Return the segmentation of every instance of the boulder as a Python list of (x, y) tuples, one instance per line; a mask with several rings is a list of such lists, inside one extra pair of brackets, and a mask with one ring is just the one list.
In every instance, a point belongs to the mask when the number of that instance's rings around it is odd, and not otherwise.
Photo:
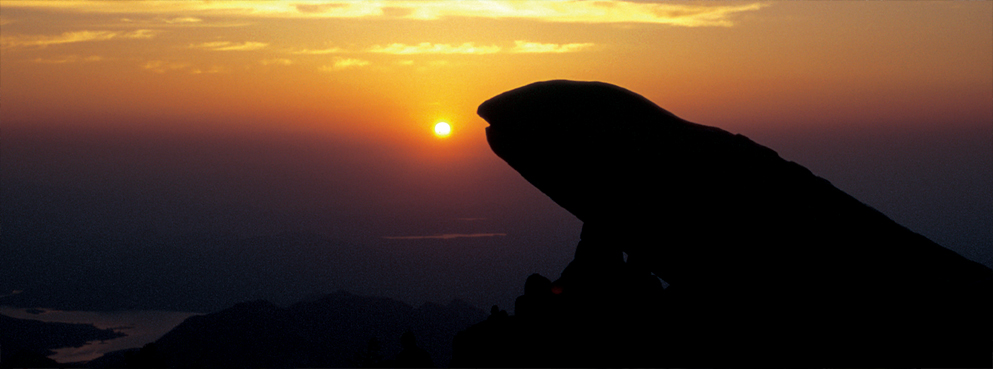
[(993, 271), (965, 258), (900, 225), (797, 164), (783, 159), (774, 151), (737, 134), (683, 120), (634, 92), (606, 83), (555, 80), (530, 84), (501, 94), (481, 104), (477, 113), (491, 124), (485, 131), (492, 150), (538, 189), (583, 221), (582, 253), (590, 255), (627, 255), (669, 284), (665, 294), (666, 352), (675, 353), (655, 365), (684, 365), (945, 366), (992, 366), (993, 354)]

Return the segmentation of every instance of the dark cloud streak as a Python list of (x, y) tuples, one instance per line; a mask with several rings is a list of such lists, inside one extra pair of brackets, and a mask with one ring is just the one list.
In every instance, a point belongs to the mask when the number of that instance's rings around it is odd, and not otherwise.
[(433, 239), (441, 239), (446, 240), (458, 238), (492, 237), (505, 236), (508, 234), (504, 233), (473, 233), (471, 234), (446, 234), (423, 236), (384, 236), (383, 239), (398, 240), (410, 240)]

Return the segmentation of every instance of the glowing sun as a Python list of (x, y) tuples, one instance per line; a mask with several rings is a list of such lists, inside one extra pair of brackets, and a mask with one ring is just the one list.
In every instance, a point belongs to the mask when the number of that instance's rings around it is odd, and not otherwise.
[(451, 132), (451, 127), (448, 123), (444, 122), (438, 122), (434, 127), (434, 131), (437, 136), (442, 137), (448, 136)]

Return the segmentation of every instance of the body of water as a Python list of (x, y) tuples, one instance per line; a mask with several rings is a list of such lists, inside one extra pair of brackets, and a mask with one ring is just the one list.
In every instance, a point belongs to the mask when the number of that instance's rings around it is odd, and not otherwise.
[(92, 341), (78, 348), (71, 347), (55, 349), (56, 354), (49, 357), (61, 363), (89, 361), (109, 352), (131, 348), (139, 348), (148, 343), (153, 342), (191, 316), (200, 315), (200, 313), (165, 311), (117, 311), (105, 312), (83, 311), (66, 311), (47, 309), (29, 309), (0, 306), (0, 314), (21, 319), (29, 319), (52, 322), (91, 324), (101, 329), (111, 329), (126, 334), (126, 336), (106, 341)]

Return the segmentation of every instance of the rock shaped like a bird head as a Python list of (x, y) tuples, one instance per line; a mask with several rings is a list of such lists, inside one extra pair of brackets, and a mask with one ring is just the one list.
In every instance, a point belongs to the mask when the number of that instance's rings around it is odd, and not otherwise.
[[(634, 92), (607, 83), (555, 80), (535, 83), (506, 92), (488, 100), (479, 106), (477, 113), (491, 124), (486, 131), (489, 144), (495, 153), (513, 167), (525, 178), (559, 204), (585, 222), (610, 223), (639, 221), (645, 213), (655, 213), (672, 203), (673, 196), (689, 186), (697, 189), (712, 187), (711, 178), (704, 173), (706, 166), (700, 166), (728, 149), (727, 142), (735, 141), (735, 136), (722, 130), (685, 121)], [(775, 155), (770, 149), (763, 153)]]

